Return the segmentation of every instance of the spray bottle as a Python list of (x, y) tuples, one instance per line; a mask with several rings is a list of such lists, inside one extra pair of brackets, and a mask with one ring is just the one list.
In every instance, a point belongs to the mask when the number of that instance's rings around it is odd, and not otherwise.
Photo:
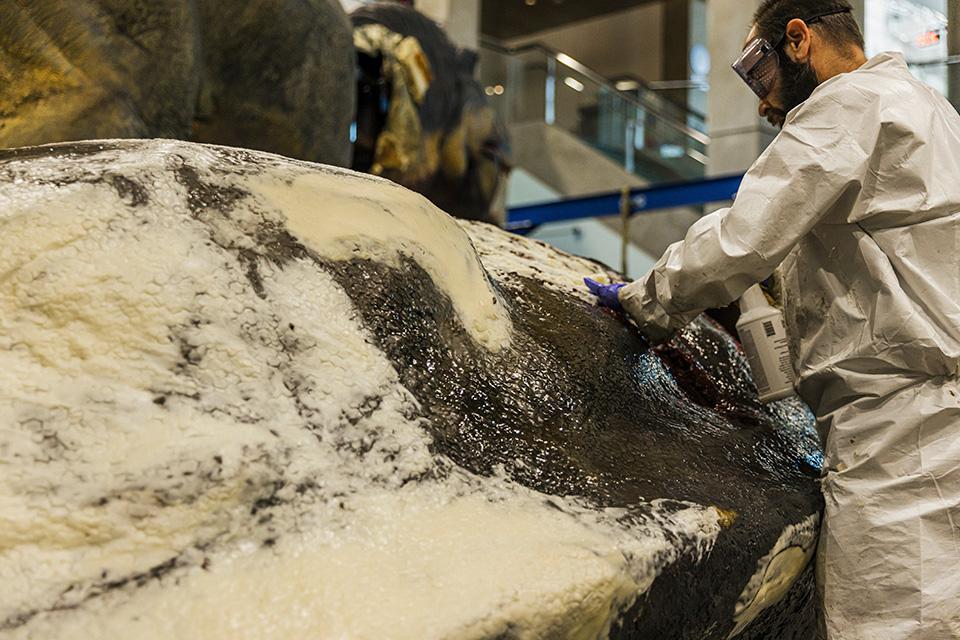
[(771, 306), (759, 285), (755, 285), (746, 291), (740, 301), (741, 317), (736, 326), (759, 394), (760, 402), (765, 404), (794, 395), (795, 374), (793, 369), (788, 340), (782, 314), (779, 310)]

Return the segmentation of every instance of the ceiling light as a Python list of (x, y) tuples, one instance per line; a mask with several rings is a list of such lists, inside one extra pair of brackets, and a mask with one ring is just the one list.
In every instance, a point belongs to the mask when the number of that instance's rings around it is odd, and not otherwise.
[(536, 5), (537, 1), (538, 0), (525, 0), (525, 4), (528, 6), (532, 6)]
[(623, 91), (630, 91), (638, 89), (639, 85), (637, 81), (631, 80), (622, 80), (615, 83), (616, 90)]
[(662, 144), (660, 147), (660, 153), (661, 157), (669, 159), (675, 159), (684, 157), (685, 151), (682, 146), (675, 144)]
[(499, 85), (494, 86), (493, 89), (493, 93), (498, 96), (503, 94), (505, 90), (503, 86), (498, 84)]
[(577, 80), (572, 77), (566, 77), (564, 81), (565, 84), (572, 89), (578, 92), (582, 92), (584, 89), (584, 84)]
[(574, 59), (570, 56), (564, 53), (557, 53), (556, 56), (557, 61), (566, 66), (571, 67), (576, 67), (580, 64)]

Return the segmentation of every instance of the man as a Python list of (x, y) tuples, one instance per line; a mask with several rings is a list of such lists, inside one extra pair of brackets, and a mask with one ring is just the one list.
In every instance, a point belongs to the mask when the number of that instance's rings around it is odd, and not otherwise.
[(588, 284), (606, 306), (625, 309), (652, 341), (663, 341), (706, 308), (725, 306), (780, 266), (785, 314), (796, 348), (799, 393), (813, 407), (825, 437), (826, 461), (823, 483), (826, 509), (818, 559), (818, 574), (829, 640), (945, 640), (960, 637), (960, 288), (960, 116), (944, 98), (911, 76), (900, 54), (883, 54), (866, 61), (861, 35), (847, 1), (764, 0), (735, 68), (760, 98), (760, 115), (783, 129), (749, 171), (733, 206), (705, 217), (692, 226), (684, 241), (671, 246), (647, 276), (628, 286)]

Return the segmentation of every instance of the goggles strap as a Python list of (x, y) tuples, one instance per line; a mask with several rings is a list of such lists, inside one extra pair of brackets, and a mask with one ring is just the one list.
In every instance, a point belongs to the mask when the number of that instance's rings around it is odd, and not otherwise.
[[(804, 20), (805, 24), (813, 24), (820, 21), (824, 18), (830, 16), (851, 13), (853, 9), (847, 8), (840, 9), (836, 9), (816, 14)], [(774, 46), (773, 45), (774, 50), (778, 50), (782, 46), (786, 39), (786, 33), (784, 32)]]

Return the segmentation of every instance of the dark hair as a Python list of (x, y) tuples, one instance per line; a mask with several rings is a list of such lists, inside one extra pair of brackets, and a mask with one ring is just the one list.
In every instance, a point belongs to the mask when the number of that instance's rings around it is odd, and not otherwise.
[(822, 17), (811, 26), (832, 43), (838, 46), (854, 46), (864, 49), (864, 37), (852, 13), (852, 6), (848, 0), (764, 0), (753, 17), (758, 34), (772, 43), (776, 43), (783, 35), (790, 20), (797, 18), (807, 20), (831, 11), (847, 10), (846, 12)]

